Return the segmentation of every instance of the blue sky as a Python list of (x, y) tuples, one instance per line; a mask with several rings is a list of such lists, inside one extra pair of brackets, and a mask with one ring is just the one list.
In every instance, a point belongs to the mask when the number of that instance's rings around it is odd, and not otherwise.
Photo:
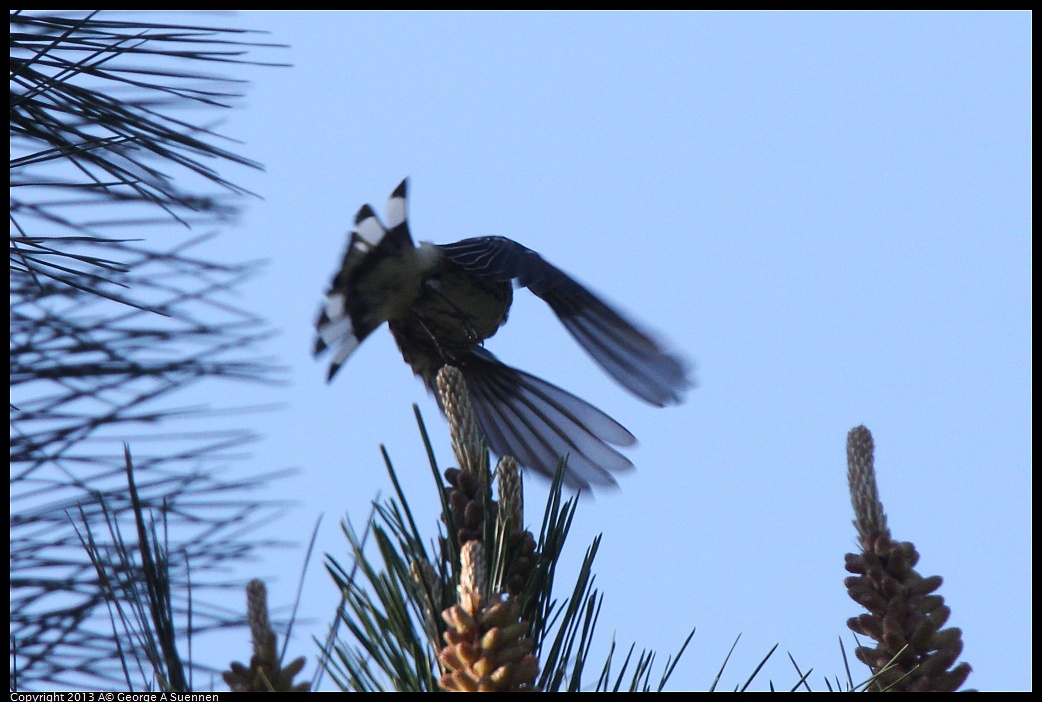
[[(787, 688), (798, 679), (785, 654), (790, 652), (818, 690), (844, 671), (837, 638), (854, 647), (844, 621), (861, 611), (845, 594), (843, 556), (855, 547), (845, 465), (845, 433), (862, 422), (874, 433), (881, 494), (895, 536), (919, 547), (921, 574), (942, 576), (952, 625), (963, 628), (971, 687), (1004, 690), (1031, 686), (1031, 18), (1029, 14), (245, 13), (227, 19), (292, 48), (260, 54), (294, 67), (250, 70), (250, 96), (222, 125), (267, 172), (229, 175), (261, 196), (210, 250), (220, 259), (269, 258), (270, 265), (237, 302), (266, 316), (281, 334), (268, 347), (290, 369), (286, 388), (243, 391), (240, 399), (285, 402), (285, 409), (248, 421), (267, 436), (254, 448), (253, 469), (299, 468), (271, 492), (297, 504), (271, 533), (305, 543), (317, 515), (325, 515), (317, 552), (347, 558), (337, 522), (345, 514), (362, 523), (373, 497), (390, 489), (377, 447), (385, 444), (425, 525), (434, 533), (436, 499), (410, 406), (419, 402), (444, 467), (452, 463), (448, 439), (434, 402), (402, 361), (386, 329), (373, 334), (327, 386), (325, 365), (310, 359), (314, 315), (342, 253), (355, 211), (368, 201), (382, 214), (386, 197), (404, 176), (410, 177), (413, 236), (441, 243), (479, 235), (505, 235), (533, 248), (656, 331), (695, 364), (698, 384), (683, 406), (657, 410), (628, 395), (589, 361), (540, 300), (518, 294), (509, 325), (487, 344), (502, 359), (577, 393), (626, 425), (641, 440), (619, 490), (582, 501), (571, 539), (575, 564), (595, 534), (604, 534), (595, 572), (605, 598), (594, 661), (606, 654), (610, 637), (668, 655), (694, 626), (698, 629), (670, 687), (707, 689), (736, 636), (742, 636), (722, 683), (736, 686), (775, 642), (780, 648), (754, 686)], [(310, 635), (321, 633), (338, 598), (317, 560), (306, 577), (303, 616), (289, 652), (315, 660)], [(274, 553), (243, 568), (243, 577), (266, 577), (275, 604), (292, 603), (304, 548)], [(526, 482), (529, 522), (537, 527), (548, 485), (535, 477)]]

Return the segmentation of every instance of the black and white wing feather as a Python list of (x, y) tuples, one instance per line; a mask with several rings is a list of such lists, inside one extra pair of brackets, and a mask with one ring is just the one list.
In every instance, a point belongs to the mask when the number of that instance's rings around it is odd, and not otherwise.
[(503, 237), (479, 237), (437, 247), (448, 260), (477, 275), (500, 281), (513, 280), (547, 302), (566, 328), (590, 356), (614, 379), (637, 396), (653, 405), (662, 406), (682, 402), (684, 390), (691, 386), (687, 366), (681, 358), (665, 351), (657, 341), (568, 275), (525, 246)]
[(330, 364), (327, 380), (331, 380), (342, 365), (366, 337), (386, 320), (387, 291), (394, 291), (393, 280), (387, 280), (394, 264), (413, 244), (407, 222), (407, 181), (403, 180), (390, 196), (387, 205), (388, 227), (384, 227), (370, 205), (366, 204), (356, 213), (355, 224), (341, 268), (334, 278), (317, 321), (314, 355), (318, 356), (331, 347), (336, 348)]
[(493, 354), (480, 347), (473, 350), (458, 366), (463, 374), (478, 421), (493, 453), (514, 456), (521, 465), (549, 477), (554, 476), (560, 457), (567, 457), (566, 484), (574, 489), (589, 488), (591, 484), (606, 485), (615, 484), (614, 473), (632, 468), (632, 462), (613, 447), (634, 445), (637, 441), (628, 430), (602, 411), (562, 389), (524, 372), (501, 363)]

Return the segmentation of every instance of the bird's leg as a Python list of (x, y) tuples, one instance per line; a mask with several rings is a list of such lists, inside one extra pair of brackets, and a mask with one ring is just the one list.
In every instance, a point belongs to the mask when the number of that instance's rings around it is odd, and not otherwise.
[(454, 312), (457, 319), (465, 326), (466, 332), (472, 341), (478, 341), (478, 334), (471, 322), (472, 316), (464, 310), (440, 290), (436, 280), (428, 280), (425, 284), (429, 292), (443, 300)]
[(419, 325), (429, 338), (433, 346), (437, 351), (442, 360), (443, 364), (452, 364), (454, 360), (446, 350), (441, 345), (436, 337), (427, 325), (421, 316), (413, 312), (412, 316), (414, 321)]

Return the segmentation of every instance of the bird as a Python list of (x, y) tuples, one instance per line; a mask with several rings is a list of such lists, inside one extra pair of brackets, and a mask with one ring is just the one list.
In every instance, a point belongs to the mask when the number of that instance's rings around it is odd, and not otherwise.
[(628, 391), (649, 404), (661, 407), (682, 403), (686, 390), (694, 385), (687, 360), (663, 347), (653, 336), (533, 250), (502, 236), (475, 237), (448, 244), (414, 243), (408, 224), (407, 178), (389, 195), (385, 226), (368, 203), (358, 210), (341, 266), (334, 277), (316, 321), (314, 356), (333, 351), (326, 382), (330, 382), (358, 346), (385, 321), (407, 364), (437, 398), (436, 374), (444, 364), (455, 366), (463, 375), (479, 426), (493, 454), (514, 457), (521, 466), (552, 478), (562, 457), (567, 461), (563, 482), (575, 491), (618, 484), (614, 475), (634, 466), (619, 449), (634, 446), (636, 438), (615, 419), (568, 391), (500, 361), (484, 345), (507, 320), (515, 288), (525, 288), (546, 302), (574, 339), (605, 372)]

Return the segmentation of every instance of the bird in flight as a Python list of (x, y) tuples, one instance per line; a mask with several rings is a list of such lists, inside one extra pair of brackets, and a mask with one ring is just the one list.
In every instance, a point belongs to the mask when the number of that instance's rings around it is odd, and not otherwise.
[(511, 455), (523, 466), (552, 478), (562, 457), (568, 458), (564, 482), (575, 490), (615, 483), (614, 473), (631, 468), (633, 463), (616, 448), (636, 444), (635, 436), (607, 414), (567, 391), (499, 361), (483, 344), (506, 322), (515, 287), (526, 288), (547, 303), (571, 335), (604, 371), (640, 399), (658, 407), (679, 403), (691, 382), (686, 362), (666, 350), (646, 332), (537, 253), (509, 239), (495, 236), (470, 238), (452, 244), (413, 243), (407, 220), (407, 179), (388, 198), (386, 228), (368, 204), (359, 209), (343, 261), (332, 282), (317, 321), (314, 355), (333, 350), (327, 381), (331, 379), (361, 342), (386, 321), (406, 362), (437, 398), (436, 375), (443, 365), (453, 365), (462, 372), (481, 429), (495, 455)]

